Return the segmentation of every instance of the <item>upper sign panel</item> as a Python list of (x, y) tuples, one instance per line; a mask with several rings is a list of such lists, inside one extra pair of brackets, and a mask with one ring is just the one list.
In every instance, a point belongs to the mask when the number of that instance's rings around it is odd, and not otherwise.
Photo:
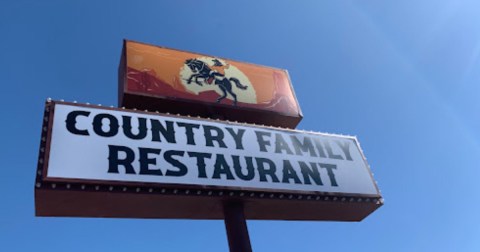
[(130, 41), (125, 41), (120, 69), (119, 88), (119, 98), (121, 106), (189, 115), (196, 115), (254, 123), (294, 128), (302, 118), (301, 112), (289, 79), (287, 71), (279, 69), (234, 61), (221, 58), (159, 47)]

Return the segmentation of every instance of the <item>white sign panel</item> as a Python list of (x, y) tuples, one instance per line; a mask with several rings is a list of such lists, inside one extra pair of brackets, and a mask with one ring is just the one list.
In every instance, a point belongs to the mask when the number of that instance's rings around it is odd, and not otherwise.
[(362, 153), (355, 138), (351, 137), (257, 127), (239, 124), (165, 116), (155, 114), (131, 112), (61, 104), (55, 106), (47, 174), (47, 178), (137, 182), (210, 186), (217, 186), (242, 189), (323, 192), (374, 195), (379, 194)]

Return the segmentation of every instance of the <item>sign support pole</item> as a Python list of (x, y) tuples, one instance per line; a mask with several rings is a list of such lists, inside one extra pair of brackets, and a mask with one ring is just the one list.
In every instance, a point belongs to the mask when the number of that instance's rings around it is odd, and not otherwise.
[(244, 210), (244, 206), (242, 202), (224, 202), (223, 207), (227, 234), (230, 252), (252, 252), (248, 231), (247, 224), (245, 219)]

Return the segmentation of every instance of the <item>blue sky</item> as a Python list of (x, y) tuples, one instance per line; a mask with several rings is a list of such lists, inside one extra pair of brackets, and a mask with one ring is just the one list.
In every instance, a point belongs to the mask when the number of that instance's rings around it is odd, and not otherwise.
[(117, 70), (123, 38), (248, 62), (288, 69), (304, 116), (299, 129), (354, 135), (358, 136), (385, 199), (385, 205), (360, 223), (275, 221), (248, 221), (253, 251), (480, 251), (480, 183), (480, 131), (480, 3), (473, 0), (411, 1), (73, 1), (4, 1), (0, 9), (0, 82), (2, 86), (1, 113), (0, 251), (224, 251), (228, 249), (223, 221), (156, 220), (71, 218), (34, 218), (33, 190), (44, 102), (47, 97), (106, 105), (117, 105)]

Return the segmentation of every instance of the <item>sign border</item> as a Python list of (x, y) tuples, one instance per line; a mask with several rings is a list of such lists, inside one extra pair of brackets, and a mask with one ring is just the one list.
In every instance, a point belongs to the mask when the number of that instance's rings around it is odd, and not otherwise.
[[(37, 195), (49, 195), (50, 190), (54, 196), (53, 191), (90, 192), (104, 193), (139, 194), (149, 194), (170, 197), (182, 196), (187, 198), (198, 197), (214, 198), (213, 201), (238, 200), (254, 203), (267, 200), (275, 201), (290, 201), (323, 204), (351, 204), (354, 208), (371, 209), (368, 214), (358, 219), (351, 219), (355, 221), (361, 220), (376, 209), (382, 206), (384, 202), (372, 173), (356, 137), (288, 129), (279, 127), (224, 121), (228, 124), (233, 125), (253, 126), (266, 129), (272, 129), (290, 132), (304, 132), (310, 134), (315, 134), (346, 137), (352, 139), (358, 146), (366, 168), (374, 184), (377, 194), (364, 194), (329, 192), (299, 191), (276, 189), (264, 189), (223, 186), (201, 185), (169, 184), (99, 180), (50, 178), (47, 176), (53, 120), (56, 106), (58, 104), (117, 111), (122, 111), (152, 115), (161, 115), (180, 118), (217, 122), (218, 120), (169, 114), (112, 107), (104, 107), (99, 105), (81, 104), (75, 102), (55, 101), (47, 99), (43, 119), (42, 132), (36, 178), (35, 182), (36, 204), (37, 208)], [(50, 216), (48, 209), (37, 211), (37, 215)], [(291, 218), (295, 220), (317, 220), (309, 218)], [(199, 218), (203, 220), (212, 218)], [(349, 219), (339, 219), (348, 221)]]

